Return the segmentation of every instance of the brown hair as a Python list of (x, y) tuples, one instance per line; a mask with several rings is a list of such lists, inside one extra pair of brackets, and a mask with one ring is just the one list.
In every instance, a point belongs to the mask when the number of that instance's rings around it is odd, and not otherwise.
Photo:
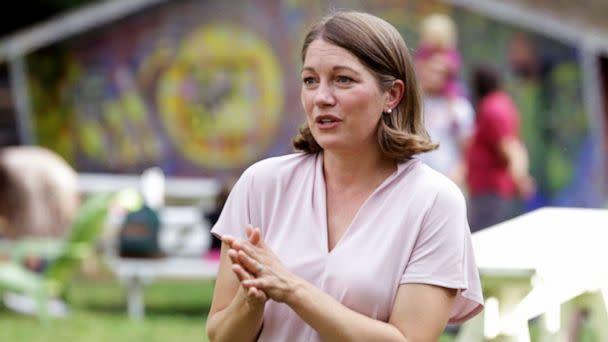
[[(400, 79), (405, 83), (405, 92), (399, 104), (390, 113), (384, 113), (378, 124), (377, 133), (378, 142), (382, 152), (386, 157), (399, 161), (406, 160), (417, 154), (434, 150), (439, 146), (431, 142), (423, 123), (421, 94), (408, 48), (400, 34), (392, 25), (382, 19), (369, 14), (349, 11), (350, 12), (338, 12), (325, 18), (313, 26), (306, 36), (302, 47), (301, 56), (303, 63), (309, 45), (318, 38), (345, 49), (351, 53), (374, 74), (381, 90), (385, 91), (391, 88), (395, 80)], [(303, 124), (293, 142), (294, 148), (305, 153), (316, 153), (322, 150), (312, 135), (307, 123)]]
[(471, 83), (471, 87), (473, 91), (473, 95), (475, 107), (477, 108), (482, 100), (489, 94), (499, 90), (501, 87), (501, 78), (495, 67), (489, 64), (483, 64), (476, 66), (473, 70), (473, 74)]

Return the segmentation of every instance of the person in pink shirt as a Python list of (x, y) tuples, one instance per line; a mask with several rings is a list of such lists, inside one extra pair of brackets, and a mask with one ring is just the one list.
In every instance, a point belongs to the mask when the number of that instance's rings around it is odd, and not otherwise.
[(445, 176), (427, 166), (414, 156), (437, 148), (429, 139), (423, 125), (420, 92), (407, 46), (398, 31), (383, 19), (361, 12), (339, 12), (325, 18), (311, 28), (302, 44), (301, 101), (307, 118), (293, 144), (298, 153), (262, 160), (249, 167), (236, 183), (212, 232), (222, 239), (221, 262), (207, 324), (210, 341), (437, 341), (447, 324), (463, 322), (481, 310), (483, 301), (479, 277), (473, 254), (464, 198), (458, 187)]
[(535, 190), (534, 181), (528, 171), (528, 154), (519, 135), (519, 113), (514, 103), (509, 95), (501, 89), (500, 76), (493, 66), (481, 65), (474, 68), (472, 80), (472, 88), (475, 94), (477, 111), (475, 129), (467, 153), (466, 161), (467, 167), (467, 183), (469, 194), (469, 219), (471, 228), (474, 232), (516, 216), (519, 198), (529, 198)]

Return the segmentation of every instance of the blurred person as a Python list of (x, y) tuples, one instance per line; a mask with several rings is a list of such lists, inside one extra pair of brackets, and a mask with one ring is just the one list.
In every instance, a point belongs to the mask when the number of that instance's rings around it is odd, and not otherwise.
[(477, 111), (474, 133), (467, 154), (467, 183), (469, 194), (469, 221), (472, 232), (474, 232), (513, 217), (518, 214), (521, 198), (527, 199), (532, 195), (535, 189), (534, 182), (528, 171), (528, 160), (527, 151), (519, 135), (519, 114), (517, 108), (508, 94), (502, 90), (500, 77), (498, 73), (491, 65), (480, 65), (474, 69), (472, 77), (472, 90), (474, 94), (476, 111)]
[(469, 101), (463, 96), (453, 93), (446, 92), (446, 84), (452, 82), (451, 78), (450, 61), (446, 54), (436, 53), (418, 61), (417, 70), (424, 95), (424, 115), (425, 125), (432, 139), (440, 144), (439, 148), (420, 157), (423, 161), (436, 170), (446, 175), (463, 189), (465, 189), (464, 170), (464, 158), (466, 146), (472, 133), (474, 120), (474, 111)]
[(399, 32), (388, 22), (369, 14), (354, 12), (337, 12), (315, 24), (307, 34), (302, 48), (301, 95), (306, 121), (293, 145), (300, 153), (267, 159), (256, 163), (246, 170), (232, 189), (219, 219), (211, 231), (222, 238), (221, 262), (207, 324), (210, 341), (400, 341), (437, 340), (448, 322), (461, 322), (481, 311), (483, 300), (467, 222), (465, 200), (459, 188), (445, 176), (428, 167), (414, 156), (435, 149), (423, 126), (420, 93), (408, 49)]
[(62, 157), (45, 148), (33, 146), (15, 146), (0, 149), (0, 223), (3, 234), (10, 239), (14, 239), (31, 236), (36, 237), (62, 237), (69, 228), (72, 220), (78, 210), (79, 200), (77, 174)]
[(464, 172), (465, 165), (464, 157), (467, 144), (473, 131), (474, 113), (472, 106), (466, 98), (459, 96), (448, 97), (441, 91), (446, 75), (446, 62), (441, 56), (435, 56), (423, 63), (419, 64), (418, 72), (424, 95), (423, 105), (425, 126), (433, 140), (440, 144), (438, 149), (420, 156), (423, 161), (431, 167), (447, 176), (463, 189), (465, 189)]
[(448, 97), (464, 96), (464, 92), (460, 84), (458, 77), (462, 65), (460, 53), (457, 48), (457, 31), (454, 23), (450, 17), (444, 14), (437, 13), (428, 16), (424, 18), (421, 24), (420, 35), (420, 43), (415, 55), (416, 64), (423, 63), (434, 57), (439, 56), (443, 59), (444, 65), (445, 78), (437, 92)]
[(517, 32), (510, 37), (508, 47), (507, 59), (511, 68), (516, 75), (526, 80), (536, 80), (540, 77), (541, 71), (541, 66), (537, 50), (534, 44), (528, 36), (528, 35), (522, 32)]

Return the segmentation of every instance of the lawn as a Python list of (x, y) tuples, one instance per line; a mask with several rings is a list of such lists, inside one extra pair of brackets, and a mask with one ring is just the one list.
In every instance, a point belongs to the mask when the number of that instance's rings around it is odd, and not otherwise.
[[(158, 342), (171, 342), (208, 341), (205, 331), (206, 316), (210, 306), (213, 289), (213, 281), (204, 282), (164, 281), (151, 284), (145, 289), (146, 316), (144, 320), (136, 322), (127, 319), (125, 291), (115, 279), (106, 271), (92, 278), (79, 275), (74, 281), (68, 292), (67, 298), (73, 312), (67, 319), (53, 319), (47, 324), (39, 322), (36, 318), (15, 313), (0, 305), (0, 341), (55, 342), (131, 342), (135, 341)], [(452, 341), (448, 336), (444, 336), (440, 342)]]
[(191, 341), (207, 341), (204, 327), (207, 313), (210, 305), (213, 288), (213, 282), (160, 282), (149, 285), (145, 290), (146, 317), (143, 321), (135, 322), (127, 319), (125, 291), (115, 279), (109, 275), (105, 274), (94, 278), (78, 277), (70, 288), (68, 294), (68, 301), (71, 305), (72, 313), (67, 319), (53, 319), (47, 324), (41, 323), (35, 318), (12, 312), (0, 305), (0, 341), (54, 342), (59, 341), (73, 342), (142, 341), (150, 342)]
[[(39, 322), (36, 318), (15, 313), (0, 305), (0, 341), (54, 342), (58, 341), (65, 342), (130, 342), (135, 341), (158, 342), (169, 342), (208, 341), (205, 331), (206, 316), (210, 306), (213, 289), (213, 282), (187, 281), (164, 281), (151, 284), (145, 289), (146, 317), (143, 321), (130, 321), (126, 313), (126, 292), (108, 271), (102, 271), (94, 277), (77, 276), (68, 292), (67, 299), (71, 306), (72, 313), (67, 319), (53, 319), (47, 324)], [(584, 328), (580, 341), (594, 341), (593, 332)], [(536, 340), (536, 325), (531, 324), (532, 341)], [(452, 342), (452, 338), (447, 334), (441, 337), (440, 342)]]

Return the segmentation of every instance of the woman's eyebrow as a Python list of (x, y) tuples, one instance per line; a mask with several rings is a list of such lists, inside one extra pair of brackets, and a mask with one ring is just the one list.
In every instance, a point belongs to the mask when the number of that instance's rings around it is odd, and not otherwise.
[[(332, 68), (333, 71), (340, 70), (347, 70), (357, 74), (359, 74), (360, 73), (356, 70), (348, 66), (342, 65), (337, 65), (333, 67)], [(306, 71), (315, 72), (315, 70), (314, 68), (309, 66), (306, 66), (302, 68), (301, 71), (302, 72)]]

